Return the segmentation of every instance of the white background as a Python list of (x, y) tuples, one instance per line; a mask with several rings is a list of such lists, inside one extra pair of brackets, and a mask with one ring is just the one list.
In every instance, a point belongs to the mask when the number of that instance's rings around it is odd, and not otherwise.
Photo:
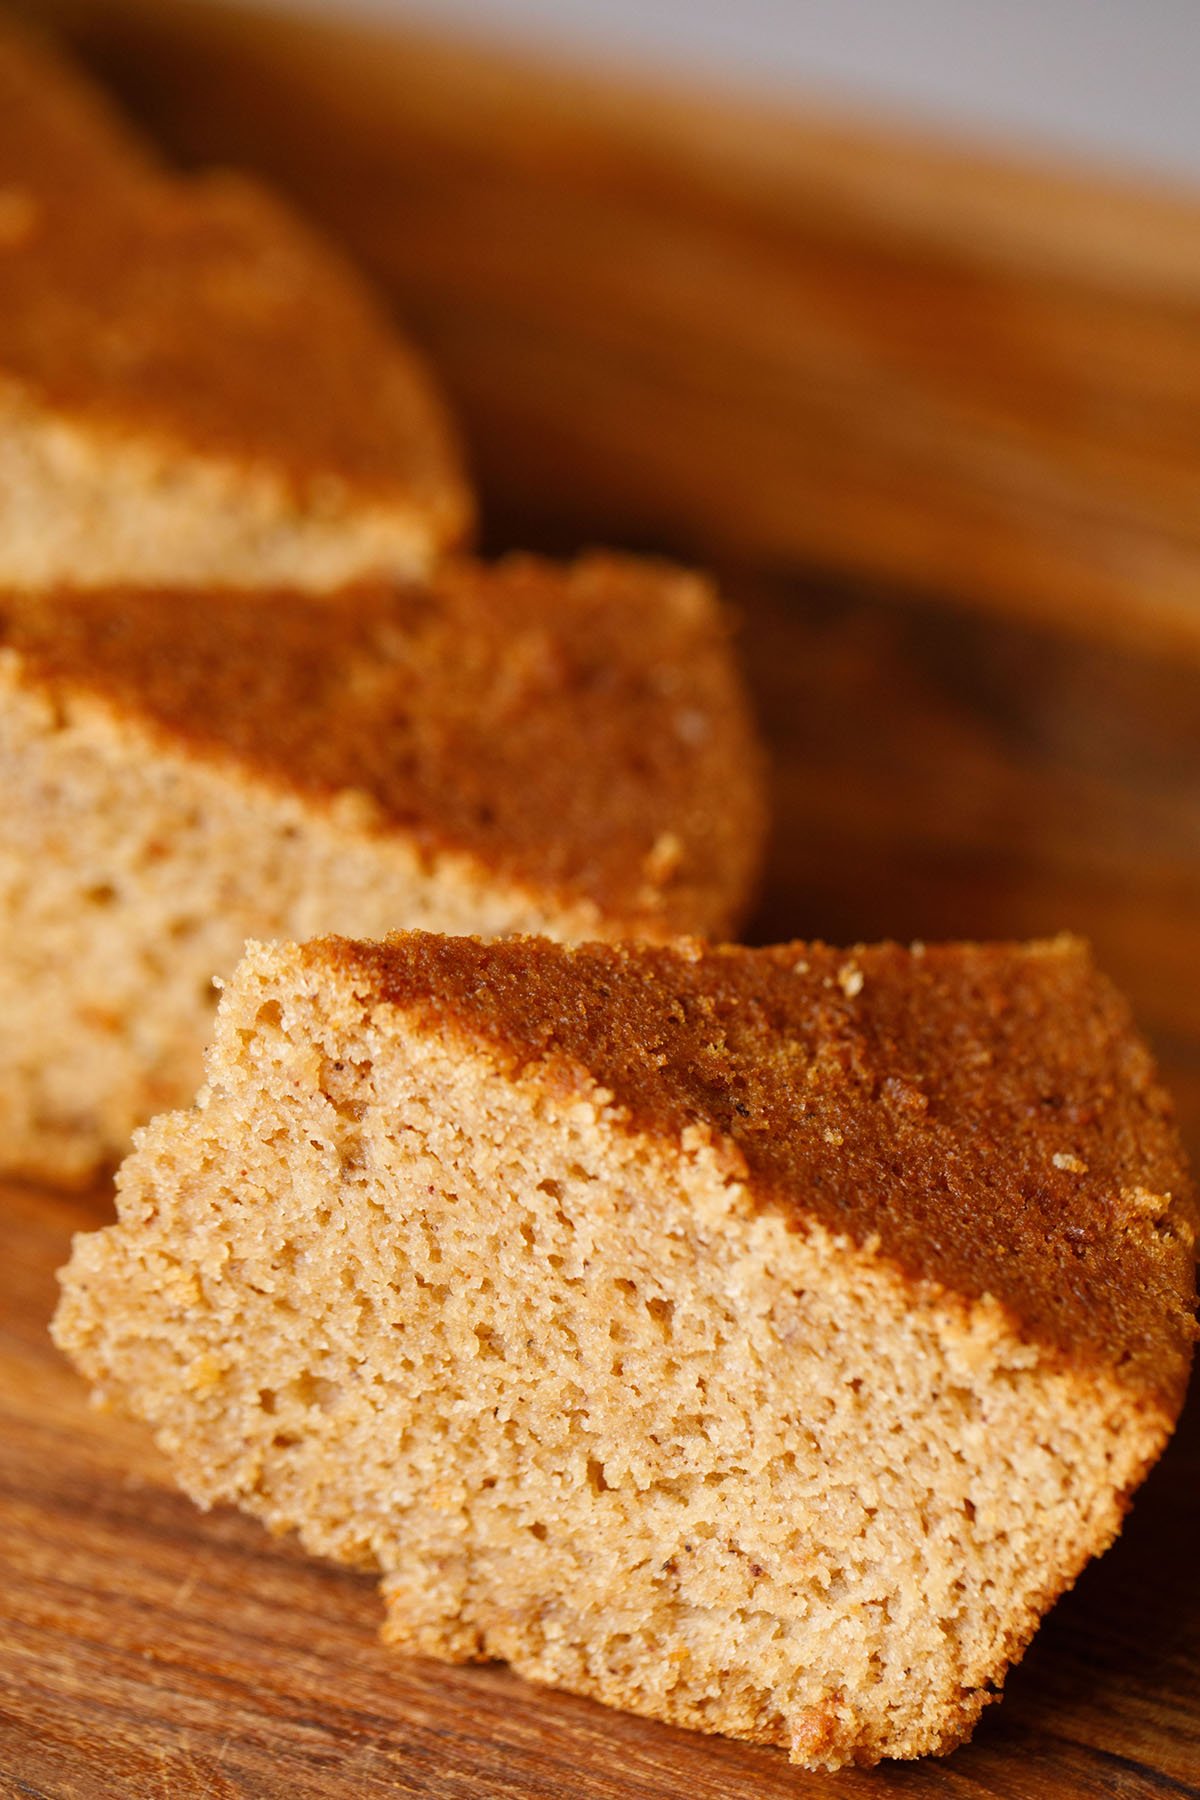
[(729, 79), (790, 94), (869, 104), (926, 121), (966, 125), (978, 135), (999, 137), (1200, 181), (1200, 0), (271, 0), (316, 11), (404, 17), (606, 58)]

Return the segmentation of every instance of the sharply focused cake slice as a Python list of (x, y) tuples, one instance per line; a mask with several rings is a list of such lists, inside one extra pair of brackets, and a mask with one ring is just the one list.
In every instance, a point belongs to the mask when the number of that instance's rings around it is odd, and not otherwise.
[(93, 590), (50, 597), (0, 596), (0, 1166), (75, 1181), (125, 1149), (134, 1124), (194, 1094), (211, 1017), (212, 975), (232, 969), (248, 936), (306, 936), (333, 929), (376, 937), (404, 925), (490, 934), (519, 929), (573, 937), (730, 931), (748, 901), (765, 819), (759, 753), (717, 602), (702, 581), (662, 565), (595, 556), (565, 570), (528, 559), (447, 567), (429, 586), (364, 585), (329, 599), (270, 592)]
[(319, 588), (375, 568), (418, 573), (467, 526), (471, 509), (445, 414), (422, 368), (348, 264), (264, 191), (233, 175), (169, 178), (50, 52), (0, 21), (0, 583), (36, 586), (57, 581), (278, 580)]
[(1192, 1345), (1194, 1207), (1169, 1108), (1123, 1003), (1074, 940), (1020, 947), (715, 949), (470, 941), (411, 934), (374, 945), (337, 940), (251, 949), (223, 998), (198, 1107), (153, 1122), (119, 1174), (118, 1224), (76, 1240), (54, 1335), (104, 1394), (151, 1423), (182, 1484), (200, 1503), (231, 1500), (321, 1554), (382, 1571), (391, 1642), (443, 1658), (503, 1657), (528, 1675), (679, 1723), (779, 1744), (813, 1767), (946, 1750), (964, 1737), (1050, 1603), (1117, 1531), (1128, 1496), (1164, 1445), (1180, 1406)]

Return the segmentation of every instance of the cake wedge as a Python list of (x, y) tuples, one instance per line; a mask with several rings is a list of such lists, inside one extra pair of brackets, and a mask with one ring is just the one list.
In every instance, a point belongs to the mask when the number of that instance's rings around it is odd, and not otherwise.
[(419, 358), (341, 253), (257, 183), (228, 173), (172, 176), (75, 71), (38, 38), (0, 20), (0, 584), (37, 587), (56, 582), (275, 581), (325, 589), (370, 570), (420, 574), (471, 526), (472, 503), (446, 410)]
[(765, 817), (761, 755), (718, 601), (705, 581), (665, 565), (595, 555), (566, 568), (520, 557), (492, 567), (460, 561), (424, 584), (375, 582), (316, 597), (302, 591), (102, 589), (0, 598), (0, 1167), (47, 1180), (81, 1182), (124, 1153), (135, 1124), (194, 1095), (215, 997), (211, 978), (232, 971), (247, 937), (303, 937), (333, 930), (378, 937), (404, 925), (489, 934), (521, 930), (571, 937), (729, 932), (747, 905), (757, 870)]
[(1182, 1401), (1193, 1341), (1195, 1203), (1169, 1108), (1124, 1004), (1077, 941), (919, 949), (495, 943), (418, 934), (252, 947), (223, 995), (198, 1104), (148, 1126), (118, 1176), (118, 1223), (75, 1241), (53, 1335), (103, 1397), (149, 1423), (181, 1486), (202, 1506), (231, 1501), (321, 1555), (380, 1573), (390, 1642), (443, 1659), (503, 1658), (526, 1675), (669, 1721), (776, 1745), (814, 1769), (946, 1751), (966, 1737), (1048, 1607), (1117, 1532), (1130, 1495), (1164, 1446)]

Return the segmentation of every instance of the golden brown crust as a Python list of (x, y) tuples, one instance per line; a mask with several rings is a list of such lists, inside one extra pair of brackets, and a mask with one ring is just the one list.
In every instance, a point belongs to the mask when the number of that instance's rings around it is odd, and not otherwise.
[(349, 265), (255, 184), (228, 174), (180, 180), (160, 175), (74, 76), (16, 34), (0, 30), (0, 374), (57, 416), (107, 434), (138, 435), (159, 445), (266, 470), (306, 504), (335, 515), (347, 495), (422, 515), (436, 544), (454, 543), (470, 524), (471, 507), (449, 423), (424, 371)]
[(879, 1251), (914, 1281), (931, 1282), (965, 1299), (998, 1300), (1023, 1336), (1072, 1361), (1101, 1366), (1173, 1417), (1181, 1403), (1193, 1343), (1195, 1200), (1169, 1103), (1123, 1001), (1076, 939), (1029, 945), (874, 946), (846, 952), (804, 943), (767, 949), (587, 945), (570, 951), (530, 938), (494, 945), (404, 933), (379, 946), (328, 939), (307, 948), (307, 957), (339, 967), (374, 998), (486, 1044), (508, 1070), (571, 1086), (584, 1075), (610, 1093), (632, 1129), (678, 1140), (691, 1125), (709, 1129), (728, 1145), (756, 1197)]
[(83, 195), (105, 183), (150, 174), (157, 165), (152, 151), (92, 84), (56, 55), (47, 41), (6, 14), (0, 16), (0, 192), (28, 184), (35, 173), (38, 190)]
[(468, 561), (447, 566), (427, 585), (361, 584), (329, 598), (265, 591), (167, 592), (123, 589), (0, 598), (0, 645), (16, 651), (26, 684), (95, 695), (171, 743), (318, 800), (351, 791), (366, 829), (402, 832), (424, 849), (463, 851), (507, 879), (658, 935), (682, 929), (728, 930), (745, 904), (757, 865), (764, 825), (760, 754), (730, 652), (727, 621), (704, 583), (666, 566), (596, 555), (565, 569), (517, 557), (491, 569)]

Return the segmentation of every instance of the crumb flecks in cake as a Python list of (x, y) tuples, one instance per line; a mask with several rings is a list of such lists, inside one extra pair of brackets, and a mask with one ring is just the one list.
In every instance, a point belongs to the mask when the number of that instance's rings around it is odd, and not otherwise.
[[(862, 1244), (871, 1239), (911, 1277), (1002, 1303), (1030, 1338), (1068, 1357), (1105, 1358), (1174, 1414), (1186, 1380), (1192, 1341), (1194, 1198), (1169, 1102), (1123, 1000), (1076, 939), (1019, 945), (864, 946), (848, 954), (815, 943), (754, 950), (718, 946), (680, 955), (673, 947), (587, 945), (568, 951), (533, 940), (490, 947), (410, 934), (382, 944), (314, 943), (300, 954), (340, 969), (378, 999), (486, 1042), (513, 1072), (553, 1070), (568, 1083), (578, 1071), (610, 1092), (631, 1128), (677, 1141), (698, 1125), (735, 1149), (757, 1194)], [(1161, 1215), (1121, 1202), (1130, 1189), (1166, 1196)], [(849, 966), (863, 976), (851, 994), (837, 976)]]
[(143, 436), (176, 450), (254, 469), (265, 462), (313, 512), (333, 517), (373, 500), (428, 513), (432, 538), (445, 545), (461, 536), (469, 515), (448, 427), (424, 370), (398, 338), (348, 264), (249, 179), (223, 174), (182, 180), (146, 179), (83, 209), (60, 195), (38, 195), (38, 224), (0, 258), (0, 372), (51, 413), (109, 435)]
[[(458, 564), (424, 587), (380, 582), (321, 598), (290, 592), (111, 590), (0, 596), (0, 891), (7, 907), (0, 953), (0, 1159), (9, 1170), (74, 1184), (127, 1148), (131, 1128), (195, 1092), (214, 999), (211, 976), (231, 971), (247, 938), (304, 938), (332, 930), (375, 938), (404, 925), (489, 936), (522, 930), (571, 939), (729, 930), (748, 904), (765, 823), (761, 760), (718, 605), (703, 583), (663, 566), (594, 556), (567, 570), (522, 558), (493, 569)], [(703, 712), (711, 725), (701, 748), (682, 746), (670, 723), (676, 706)]]
[(319, 589), (371, 568), (418, 572), (470, 530), (473, 506), (449, 419), (427, 370), (343, 255), (251, 180), (225, 173), (173, 177), (71, 69), (33, 38), (0, 24), (0, 426), (6, 441), (0, 463), (0, 579), (31, 586), (57, 579), (288, 579)]
[[(203, 1505), (228, 1500), (322, 1555), (379, 1572), (392, 1647), (449, 1661), (499, 1656), (524, 1675), (674, 1723), (782, 1746), (805, 1767), (828, 1768), (945, 1751), (965, 1738), (1051, 1603), (1117, 1532), (1129, 1496), (1165, 1443), (1190, 1347), (1191, 1259), (1154, 1250), (1136, 1195), (1173, 1191), (1172, 1228), (1191, 1216), (1186, 1170), (1124, 1010), (1077, 944), (854, 950), (865, 985), (848, 997), (834, 978), (848, 956), (819, 945), (770, 952), (475, 943), (409, 934), (383, 944), (252, 945), (225, 991), (197, 1107), (153, 1121), (119, 1174), (117, 1224), (75, 1240), (54, 1336), (103, 1394), (150, 1424), (184, 1489)], [(1010, 1231), (998, 1194), (1021, 1188), (1034, 1163), (1051, 1173), (1053, 1212), (1090, 1247), (1065, 1310), (1046, 1307), (1059, 1272), (1032, 1212), (1008, 1241), (1004, 1299), (976, 1289), (991, 1228)], [(1074, 1136), (1130, 1196), (1108, 1215), (1100, 1179), (1053, 1170), (1043, 1101), (1077, 1109)], [(1122, 1309), (1091, 1249), (1108, 1236), (1120, 1249), (1134, 1310)], [(886, 1161), (882, 1130), (898, 1092), (926, 1095)], [(1057, 1333), (1092, 1310), (1091, 1326), (1065, 1355)], [(1144, 1329), (1164, 1380), (1129, 1349)], [(1149, 1284), (1162, 1302), (1154, 1318), (1133, 1290)]]
[[(512, 557), (493, 568), (465, 561), (447, 565), (428, 584), (365, 583), (340, 593), (332, 619), (328, 597), (260, 590), (169, 591), (119, 589), (0, 597), (0, 644), (17, 654), (26, 686), (102, 699), (176, 751), (200, 756), (331, 807), (339, 825), (369, 834), (405, 834), (425, 855), (448, 849), (473, 857), (481, 868), (567, 907), (584, 905), (633, 932), (730, 931), (743, 913), (757, 870), (765, 824), (762, 758), (732, 656), (728, 623), (707, 583), (668, 565), (595, 554), (563, 569), (531, 557)], [(672, 725), (680, 709), (706, 718), (704, 742), (682, 745)]]
[(838, 984), (847, 998), (855, 998), (862, 990), (865, 978), (862, 970), (857, 963), (851, 961), (844, 964), (838, 971), (837, 978)]

